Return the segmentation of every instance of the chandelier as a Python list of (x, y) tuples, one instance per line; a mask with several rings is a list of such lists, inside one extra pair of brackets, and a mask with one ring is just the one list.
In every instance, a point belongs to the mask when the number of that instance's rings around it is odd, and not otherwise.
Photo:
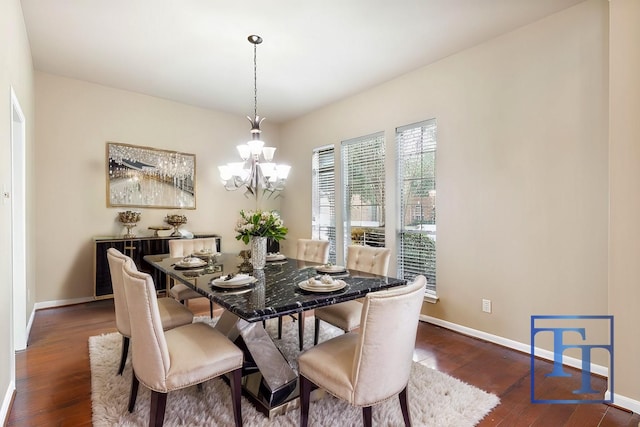
[(265, 119), (257, 114), (257, 68), (256, 55), (257, 47), (263, 40), (260, 36), (250, 35), (247, 40), (254, 45), (254, 118), (247, 116), (252, 126), (250, 131), (252, 139), (245, 144), (236, 146), (242, 161), (229, 163), (218, 167), (221, 179), (226, 189), (230, 191), (242, 188), (246, 189), (245, 196), (251, 195), (258, 199), (260, 190), (269, 198), (283, 190), (291, 167), (287, 165), (272, 163), (276, 148), (272, 147), (265, 147), (261, 137), (260, 123)]

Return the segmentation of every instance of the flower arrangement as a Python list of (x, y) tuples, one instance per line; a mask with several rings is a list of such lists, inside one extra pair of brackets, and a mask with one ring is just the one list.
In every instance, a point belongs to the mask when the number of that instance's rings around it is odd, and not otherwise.
[(278, 241), (285, 239), (288, 229), (284, 227), (283, 222), (279, 215), (276, 211), (263, 211), (259, 210), (253, 211), (249, 211), (241, 210), (239, 219), (234, 230), (239, 234), (236, 237), (237, 240), (241, 240), (247, 245), (252, 237), (266, 237)]

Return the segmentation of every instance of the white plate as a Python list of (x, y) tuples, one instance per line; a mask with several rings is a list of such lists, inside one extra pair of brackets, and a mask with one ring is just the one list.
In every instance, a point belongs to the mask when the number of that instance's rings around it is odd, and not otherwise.
[(316, 267), (317, 272), (328, 273), (339, 273), (347, 271), (345, 270), (347, 269), (343, 266), (333, 265), (327, 266), (328, 265), (324, 265)]
[(298, 283), (298, 287), (306, 291), (313, 292), (332, 292), (343, 289), (346, 285), (346, 282), (339, 280), (334, 281), (332, 285), (310, 285), (307, 280)]
[(197, 251), (192, 254), (192, 256), (198, 257), (205, 256), (215, 256), (219, 255), (219, 253), (210, 251), (209, 252), (205, 251)]
[(246, 285), (243, 285), (230, 288), (220, 287), (216, 285), (212, 285), (212, 290), (215, 291), (222, 292), (226, 295), (238, 295), (253, 291), (253, 289), (249, 286), (250, 284)]
[(281, 254), (273, 254), (271, 255), (267, 255), (266, 257), (266, 261), (279, 261), (284, 260), (286, 259), (285, 255)]
[(225, 280), (225, 276), (212, 280), (211, 282), (214, 286), (222, 288), (232, 288), (249, 285), (257, 281), (255, 277), (245, 274), (238, 274), (229, 280)]
[(249, 278), (253, 278), (253, 277), (247, 274), (241, 273), (239, 274), (235, 274), (232, 278), (225, 280), (227, 276), (228, 275), (224, 275), (218, 278), (214, 279), (214, 281), (223, 281), (226, 283), (232, 283), (237, 282), (244, 281)]
[(255, 277), (250, 277), (250, 278), (240, 281), (230, 283), (228, 282), (215, 280), (210, 283), (217, 288), (226, 289), (233, 289), (248, 286), (258, 281)]
[(186, 263), (182, 261), (176, 263), (176, 267), (177, 266), (181, 268), (199, 268), (204, 266), (207, 265), (207, 261), (199, 260), (199, 262), (192, 262)]

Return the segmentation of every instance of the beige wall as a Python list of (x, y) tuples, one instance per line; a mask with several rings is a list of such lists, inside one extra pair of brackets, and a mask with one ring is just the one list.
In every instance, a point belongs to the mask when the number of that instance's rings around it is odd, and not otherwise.
[[(36, 109), (38, 117), (36, 128), (37, 151), (36, 156), (38, 210), (37, 214), (38, 244), (36, 249), (38, 278), (37, 301), (44, 302), (75, 299), (93, 296), (93, 252), (92, 237), (121, 235), (124, 230), (117, 221), (117, 213), (123, 208), (107, 208), (106, 201), (105, 143), (111, 141), (185, 152), (196, 154), (196, 210), (179, 211), (187, 216), (189, 222), (183, 229), (198, 232), (213, 232), (222, 235), (223, 250), (236, 251), (245, 245), (235, 240), (233, 229), (239, 210), (255, 208), (254, 202), (244, 197), (242, 192), (227, 193), (219, 182), (217, 165), (239, 160), (234, 147), (249, 140), (250, 125), (244, 117), (215, 112), (147, 96), (38, 72), (36, 76)], [(169, 209), (141, 209), (142, 219), (135, 231), (139, 234), (152, 235), (147, 226), (162, 225)], [(263, 128), (265, 141), (277, 147), (278, 130), (266, 124)]]
[[(34, 117), (33, 98), (33, 76), (30, 50), (19, 0), (0, 1), (0, 188), (11, 189), (11, 133), (10, 90), (12, 86), (26, 120), (27, 193), (33, 196), (33, 170), (32, 166)], [(3, 404), (8, 404), (7, 398), (10, 398), (10, 385), (13, 380), (11, 375), (12, 369), (12, 317), (11, 224), (11, 204), (0, 202), (0, 280), (3, 290), (3, 296), (0, 300), (0, 322), (3, 326), (0, 330), (0, 393), (2, 393)], [(33, 212), (35, 207), (33, 197), (28, 195), (27, 206), (27, 244), (33, 244)], [(33, 259), (29, 259), (27, 266), (27, 281), (28, 293), (33, 296), (35, 278), (33, 270)], [(27, 306), (25, 324), (33, 308), (33, 300), (29, 300)]]
[[(339, 152), (340, 141), (378, 131), (385, 131), (389, 170), (394, 169), (395, 127), (435, 117), (438, 123), (437, 196), (438, 237), (437, 244), (438, 304), (425, 304), (424, 313), (453, 323), (523, 343), (529, 342), (531, 314), (607, 314), (607, 52), (608, 46), (607, 1), (589, 1), (497, 38), (286, 124), (282, 130), (282, 143), (295, 165), (287, 192), (296, 194), (283, 200), (282, 210), (293, 239), (310, 235), (310, 158), (313, 147), (334, 143)], [(396, 184), (392, 172), (387, 177), (388, 210), (387, 239), (394, 250)], [(481, 313), (481, 299), (493, 300), (493, 314)]]
[(640, 52), (637, 48), (640, 37), (640, 3), (636, 0), (610, 0), (610, 127), (609, 166), (610, 217), (609, 232), (609, 310), (615, 317), (616, 326), (615, 377), (615, 393), (640, 401), (640, 341), (636, 335), (640, 321), (640, 287), (638, 281), (640, 276), (640, 188)]

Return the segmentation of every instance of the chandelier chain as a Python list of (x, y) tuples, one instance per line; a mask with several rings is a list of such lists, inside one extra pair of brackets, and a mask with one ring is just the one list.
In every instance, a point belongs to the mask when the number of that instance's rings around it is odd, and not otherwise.
[(254, 44), (254, 118), (257, 117), (257, 44)]

